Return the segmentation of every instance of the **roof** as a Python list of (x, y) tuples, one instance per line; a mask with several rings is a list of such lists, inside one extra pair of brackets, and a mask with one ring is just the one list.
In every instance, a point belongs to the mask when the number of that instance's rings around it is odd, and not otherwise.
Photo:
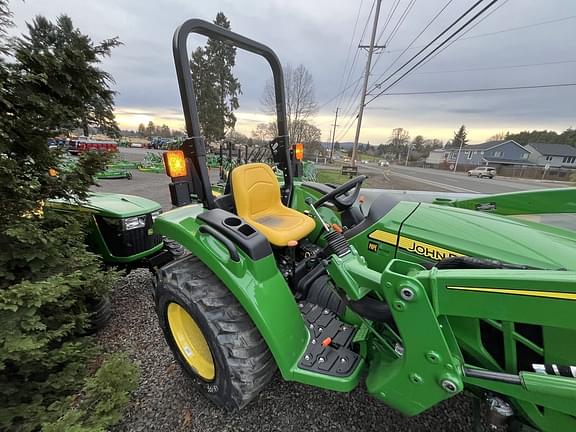
[(470, 150), (480, 150), (478, 149), (484, 150), (489, 149), (513, 140), (502, 140), (498, 141), (491, 141), (479, 144), (467, 145), (463, 147), (463, 149)]
[(576, 148), (569, 145), (563, 144), (536, 143), (535, 143), (527, 144), (543, 155), (550, 156), (576, 156)]

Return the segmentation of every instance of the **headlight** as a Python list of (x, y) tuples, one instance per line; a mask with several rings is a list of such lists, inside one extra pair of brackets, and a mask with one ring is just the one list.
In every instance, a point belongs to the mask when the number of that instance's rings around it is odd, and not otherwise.
[(152, 218), (153, 223), (159, 215), (162, 213), (162, 210), (158, 210), (154, 212), (152, 212), (151, 216)]
[(145, 216), (140, 216), (127, 218), (123, 219), (123, 226), (124, 230), (131, 230), (143, 227), (145, 227), (146, 223), (146, 216), (144, 215)]

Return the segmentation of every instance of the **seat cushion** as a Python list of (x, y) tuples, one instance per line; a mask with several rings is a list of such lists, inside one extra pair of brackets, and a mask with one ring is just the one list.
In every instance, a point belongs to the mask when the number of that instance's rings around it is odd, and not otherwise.
[(281, 211), (277, 211), (273, 213), (263, 213), (244, 219), (251, 225), (265, 236), (271, 244), (278, 246), (286, 246), (290, 240), (299, 240), (307, 236), (315, 227), (315, 223), (313, 219), (295, 210), (284, 207)]
[(280, 188), (276, 176), (268, 165), (260, 163), (254, 163), (239, 166), (232, 171), (231, 178), (232, 188), (237, 214), (265, 236), (271, 244), (278, 246), (286, 246), (290, 240), (300, 240), (309, 234), (315, 227), (315, 221), (308, 216), (285, 206), (281, 203)]

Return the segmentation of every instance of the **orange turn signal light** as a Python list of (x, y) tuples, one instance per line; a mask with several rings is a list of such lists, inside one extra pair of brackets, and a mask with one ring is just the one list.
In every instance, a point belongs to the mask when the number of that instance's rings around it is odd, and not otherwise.
[(49, 168), (49, 171), (48, 172), (50, 177), (57, 177), (58, 175), (58, 171), (54, 168)]
[(301, 143), (296, 143), (298, 144), (294, 144), (293, 147), (295, 158), (297, 160), (303, 160), (304, 152), (303, 144)]
[(164, 164), (167, 175), (172, 178), (187, 176), (186, 162), (183, 151), (179, 150), (171, 150), (163, 153)]

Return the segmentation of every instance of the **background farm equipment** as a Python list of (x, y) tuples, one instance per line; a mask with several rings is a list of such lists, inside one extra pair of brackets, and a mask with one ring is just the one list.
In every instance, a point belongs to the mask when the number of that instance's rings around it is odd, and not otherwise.
[(152, 229), (155, 220), (161, 213), (161, 208), (159, 204), (149, 199), (125, 194), (103, 193), (97, 193), (91, 192), (86, 199), (80, 202), (63, 200), (52, 200), (46, 203), (46, 209), (58, 212), (81, 212), (87, 214), (89, 219), (86, 242), (90, 250), (99, 255), (105, 264), (128, 269), (140, 267), (148, 268), (160, 265), (184, 253), (183, 248), (165, 239)]
[(123, 169), (119, 169), (108, 167), (103, 171), (98, 173), (94, 176), (98, 179), (128, 179), (128, 180), (132, 179), (132, 174), (130, 171)]
[(142, 172), (160, 173), (164, 173), (164, 166), (161, 154), (159, 154), (148, 152), (145, 156), (142, 162), (139, 164), (137, 169)]

